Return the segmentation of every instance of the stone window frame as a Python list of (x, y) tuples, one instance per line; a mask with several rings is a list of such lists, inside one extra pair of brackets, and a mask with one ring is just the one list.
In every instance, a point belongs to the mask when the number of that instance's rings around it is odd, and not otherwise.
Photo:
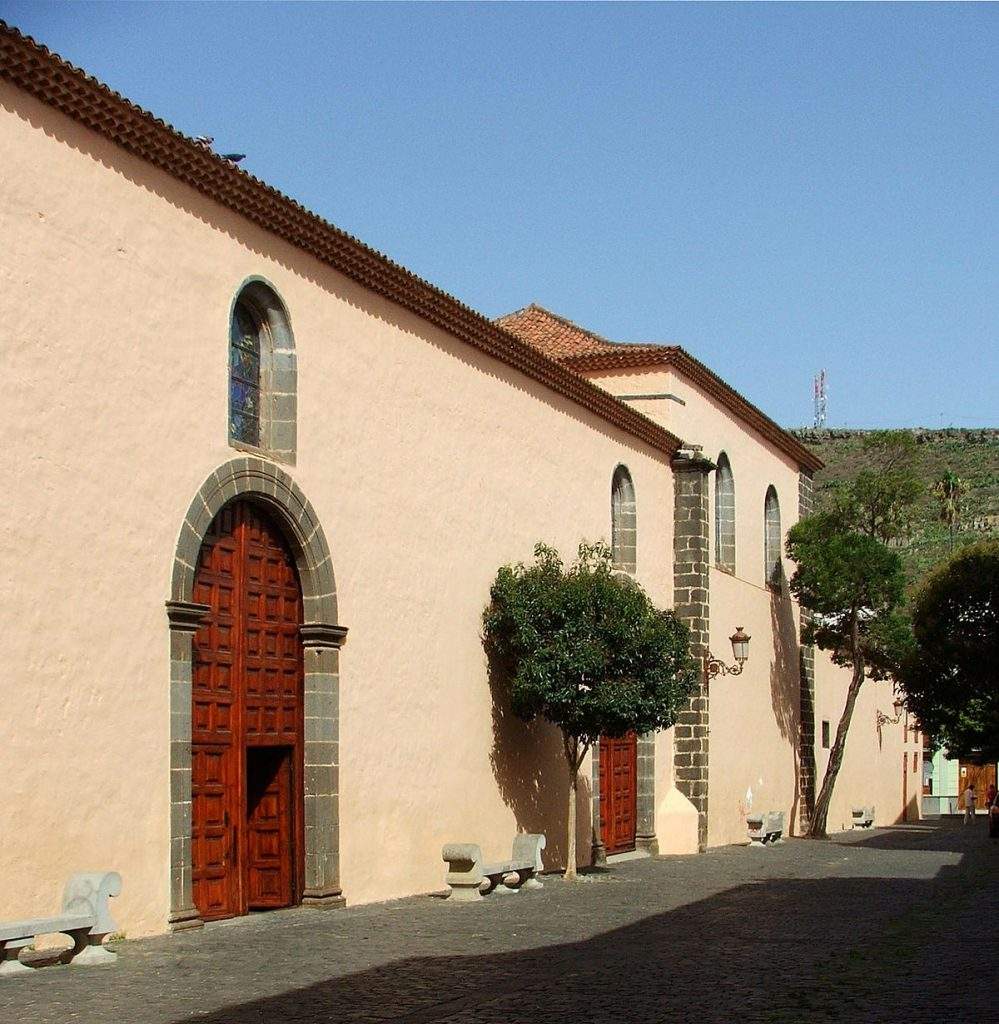
[(170, 906), (168, 922), (173, 931), (203, 924), (193, 901), (192, 852), (192, 691), (194, 635), (210, 608), (193, 602), (196, 567), (202, 541), (215, 515), (229, 502), (239, 497), (260, 504), (278, 520), (293, 553), (303, 593), (303, 623), (301, 629), (304, 669), (304, 749), (305, 871), (303, 903), (321, 906), (343, 906), (339, 859), (339, 654), (348, 630), (338, 623), (336, 586), (329, 547), (315, 509), (289, 475), (280, 468), (256, 458), (247, 457), (230, 460), (210, 474), (193, 499), (182, 524), (174, 558), (167, 612), (170, 642)]
[(614, 569), (632, 574), (637, 571), (637, 506), (634, 484), (629, 469), (623, 464), (618, 464), (612, 475), (611, 504), (611, 538), (612, 562)]
[(716, 568), (734, 575), (736, 571), (736, 503), (734, 477), (729, 458), (723, 450), (719, 455), (716, 463), (714, 507), (715, 526), (714, 535), (715, 543), (714, 562)]
[[(272, 283), (262, 277), (255, 275), (245, 279), (236, 290), (231, 300), (227, 325), (227, 419), (226, 424), (228, 445), (237, 450), (263, 455), (283, 464), (294, 465), (297, 457), (297, 357), (290, 316), (287, 307)], [(231, 408), (232, 386), (229, 338), (237, 306), (242, 304), (260, 325), (260, 440), (256, 446), (233, 436), (231, 429)]]
[(766, 585), (772, 588), (779, 586), (782, 570), (782, 553), (783, 537), (781, 525), (779, 496), (774, 485), (770, 484), (767, 489), (764, 501), (764, 575)]

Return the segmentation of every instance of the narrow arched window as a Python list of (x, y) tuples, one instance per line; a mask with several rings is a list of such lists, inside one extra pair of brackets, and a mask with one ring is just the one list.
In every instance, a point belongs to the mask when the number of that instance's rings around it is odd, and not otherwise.
[(234, 447), (253, 450), (281, 462), (295, 463), (297, 424), (297, 366), (294, 342), (286, 309), (274, 290), (264, 281), (254, 278), (246, 282), (239, 291), (232, 305), (229, 332), (229, 442)]
[(230, 439), (259, 448), (261, 440), (260, 418), (261, 410), (261, 349), (267, 345), (266, 329), (259, 315), (245, 298), (240, 297), (234, 306), (230, 327)]
[(735, 573), (735, 496), (734, 479), (728, 457), (723, 451), (718, 457), (715, 478), (715, 563), (717, 567)]
[(630, 474), (625, 466), (619, 465), (614, 472), (612, 480), (612, 557), (614, 569), (635, 573), (637, 566), (637, 541), (635, 492)]
[(766, 492), (765, 503), (765, 535), (764, 539), (765, 579), (768, 584), (774, 584), (779, 582), (781, 569), (781, 551), (782, 537), (779, 502), (776, 490), (771, 484)]

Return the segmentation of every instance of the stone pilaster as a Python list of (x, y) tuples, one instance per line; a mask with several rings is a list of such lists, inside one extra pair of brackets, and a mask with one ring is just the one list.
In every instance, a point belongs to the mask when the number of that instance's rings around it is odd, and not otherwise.
[[(690, 629), (692, 654), (701, 666), (705, 662), (709, 640), (709, 476), (715, 465), (697, 450), (677, 452), (672, 463), (674, 474), (674, 605), (676, 614)], [(698, 810), (698, 848), (703, 852), (707, 847), (709, 756), (709, 695), (707, 679), (702, 671), (688, 706), (678, 715), (674, 733), (674, 771), (677, 787)]]
[(659, 851), (655, 827), (655, 733), (651, 732), (637, 736), (637, 754), (636, 841), (636, 849), (647, 852), (651, 856), (657, 856)]
[(185, 601), (168, 601), (166, 605), (170, 632), (170, 911), (168, 919), (171, 932), (202, 926), (203, 922), (193, 900), (192, 822), (192, 766), (191, 762), (193, 637), (200, 624), (210, 613), (210, 606)]
[(592, 809), (592, 840), (591, 863), (595, 866), (601, 866), (606, 865), (607, 861), (606, 849), (602, 841), (601, 822), (600, 758), (600, 743), (598, 739), (591, 748), (592, 771), (591, 775)]
[[(816, 772), (815, 759), (815, 720), (814, 707), (815, 691), (814, 648), (800, 644), (799, 649), (800, 693), (799, 763), (799, 812), (798, 831), (803, 834), (808, 829), (814, 809)], [(799, 474), (799, 519), (810, 515), (813, 510), (813, 482), (811, 473), (802, 470)], [(802, 610), (800, 614), (802, 626), (808, 621), (808, 613)]]
[(345, 904), (339, 879), (339, 651), (346, 638), (347, 628), (338, 625), (310, 622), (300, 626), (304, 657), (305, 741), (304, 746), (305, 781), (305, 883), (302, 901), (305, 905), (320, 907), (341, 907)]

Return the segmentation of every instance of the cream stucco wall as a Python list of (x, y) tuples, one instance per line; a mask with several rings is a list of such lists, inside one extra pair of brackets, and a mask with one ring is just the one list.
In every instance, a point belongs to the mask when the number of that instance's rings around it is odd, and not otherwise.
[[(853, 806), (871, 805), (875, 807), (877, 826), (918, 819), (922, 779), (921, 770), (921, 744), (913, 737), (904, 714), (898, 723), (877, 726), (877, 711), (894, 718), (894, 694), (890, 683), (867, 680), (862, 687), (856, 703), (840, 772), (833, 794), (827, 823), (829, 831), (851, 828), (851, 810)], [(839, 719), (845, 704), (850, 674), (833, 664), (825, 654), (817, 651), (815, 660), (816, 676), (816, 749), (817, 791), (828, 762), (829, 750), (822, 747), (822, 720), (830, 721), (830, 743), (834, 740)]]
[[(630, 404), (692, 444), (700, 445), (713, 461), (724, 451), (729, 458), (735, 483), (736, 519), (736, 573), (714, 568), (714, 481), (710, 514), (710, 640), (712, 653), (731, 664), (730, 634), (740, 625), (751, 635), (750, 658), (741, 675), (717, 676), (710, 684), (709, 846), (746, 840), (745, 816), (748, 810), (785, 810), (790, 831), (799, 831), (801, 792), (798, 778), (800, 713), (799, 645), (800, 611), (785, 587), (778, 593), (764, 583), (764, 499), (770, 484), (777, 490), (784, 534), (798, 520), (799, 472), (795, 462), (673, 368), (661, 367), (638, 371), (594, 373), (591, 378), (616, 396), (667, 395), (672, 397), (629, 399)], [(912, 765), (920, 756), (917, 743), (906, 746), (902, 725), (876, 728), (874, 704), (891, 714), (892, 696), (889, 684), (868, 682), (862, 691), (848, 739), (846, 756), (835, 788), (828, 828), (849, 827), (851, 806), (874, 803), (880, 824), (904, 819), (902, 781), (904, 756), (907, 752), (910, 788), (905, 796), (910, 817), (918, 806)], [(827, 763), (828, 752), (821, 749), (821, 720), (830, 717), (833, 736), (845, 701), (849, 673), (816, 651), (816, 795)], [(793, 573), (793, 565), (783, 558), (785, 578)]]
[[(351, 631), (341, 655), (340, 766), (341, 883), (348, 901), (363, 902), (441, 887), (440, 845), (446, 840), (478, 840), (488, 855), (501, 854), (518, 828), (549, 833), (549, 863), (558, 865), (564, 843), (564, 770), (556, 737), (509, 720), (490, 695), (480, 638), (480, 615), (497, 565), (530, 557), (534, 542), (544, 538), (571, 557), (580, 538), (609, 537), (611, 474), (620, 461), (629, 466), (638, 498), (638, 578), (660, 604), (671, 603), (672, 478), (664, 457), (512, 370), (373, 294), (5, 84), (0, 87), (0, 312), (6, 530), (0, 536), (0, 612), (6, 627), (4, 715), (0, 770), (5, 782), (0, 870), (0, 919), (51, 910), (69, 871), (100, 866), (119, 869), (125, 882), (115, 915), (130, 936), (164, 929), (168, 907), (168, 635), (164, 607), (180, 523), (203, 479), (235, 453), (227, 445), (227, 329), (234, 290), (251, 274), (269, 279), (289, 309), (298, 355), (298, 460), (291, 473), (318, 512), (332, 551), (342, 621)], [(580, 860), (589, 857), (588, 792), (581, 795)]]

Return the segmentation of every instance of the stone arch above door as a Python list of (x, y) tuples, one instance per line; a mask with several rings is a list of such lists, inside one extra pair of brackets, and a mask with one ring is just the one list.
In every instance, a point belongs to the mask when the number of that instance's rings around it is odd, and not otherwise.
[(304, 667), (305, 730), (305, 902), (324, 905), (342, 905), (339, 871), (338, 773), (339, 763), (339, 652), (348, 631), (338, 622), (335, 580), (329, 547), (314, 508), (288, 473), (262, 459), (237, 457), (210, 474), (193, 499), (182, 524), (175, 553), (167, 611), (170, 631), (170, 771), (171, 813), (170, 844), (170, 924), (174, 930), (201, 924), (192, 896), (191, 712), (194, 633), (209, 609), (192, 602), (196, 568), (202, 541), (214, 517), (229, 502), (237, 498), (252, 500), (269, 510), (282, 527), (294, 556), (302, 588), (304, 620), (301, 630)]

